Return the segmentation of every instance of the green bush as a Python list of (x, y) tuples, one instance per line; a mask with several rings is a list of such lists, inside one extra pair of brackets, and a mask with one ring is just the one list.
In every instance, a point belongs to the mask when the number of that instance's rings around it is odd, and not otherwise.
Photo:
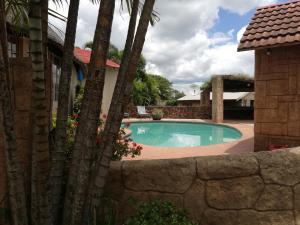
[(171, 203), (169, 202), (164, 202), (157, 200), (146, 203), (145, 203), (140, 206), (135, 216), (132, 217), (128, 219), (125, 225), (193, 225), (193, 223), (188, 220), (186, 212), (184, 210), (178, 209)]

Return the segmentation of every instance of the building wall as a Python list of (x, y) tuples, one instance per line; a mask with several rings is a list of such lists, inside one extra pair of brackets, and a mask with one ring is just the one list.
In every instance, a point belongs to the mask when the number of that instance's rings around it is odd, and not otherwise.
[(270, 49), (269, 53), (265, 50), (257, 50), (255, 53), (255, 133), (255, 151), (267, 150), (271, 143), (272, 144), (288, 145), (289, 147), (298, 146), (300, 145), (300, 45), (294, 45), (296, 46), (274, 48)]
[(192, 219), (202, 225), (293, 225), (299, 224), (300, 218), (300, 148), (273, 152), (265, 152), (246, 154), (163, 160), (128, 161), (122, 162), (116, 162), (112, 164), (106, 189), (106, 194), (115, 201), (118, 224), (122, 224), (129, 217), (135, 214), (136, 210), (141, 203), (156, 199), (171, 202), (180, 208), (184, 208)]
[[(69, 112), (72, 112), (72, 108), (74, 100), (75, 100), (76, 94), (76, 86), (80, 84), (80, 83), (77, 79), (77, 74), (76, 69), (73, 63), (72, 70), (71, 79), (70, 83), (70, 87), (69, 102), (70, 102), (69, 107)], [(52, 113), (56, 113), (57, 111), (58, 103), (59, 102), (55, 100), (53, 96), (52, 111)], [(51, 91), (54, 92), (54, 90)]]
[[(104, 86), (103, 95), (102, 110), (101, 115), (107, 115), (110, 105), (112, 98), (113, 93), (117, 78), (118, 74), (118, 70), (107, 67), (106, 71), (105, 82)], [(75, 66), (73, 65), (72, 69), (72, 73), (70, 87), (70, 113), (72, 110), (72, 103), (74, 102), (76, 95), (76, 86), (79, 85), (83, 85), (85, 84), (85, 80), (81, 81), (78, 81), (77, 76), (77, 72)], [(55, 113), (57, 112), (58, 101), (53, 101), (52, 112)]]
[(118, 70), (107, 67), (106, 71), (105, 82), (103, 93), (103, 98), (101, 110), (101, 115), (107, 115), (108, 113), (112, 98), (115, 86), (117, 79), (118, 74)]
[(255, 99), (254, 94), (255, 96), (254, 92), (252, 92), (248, 94), (241, 99), (242, 102), (241, 103), (242, 106), (244, 106), (248, 107), (253, 106), (254, 102), (254, 97)]

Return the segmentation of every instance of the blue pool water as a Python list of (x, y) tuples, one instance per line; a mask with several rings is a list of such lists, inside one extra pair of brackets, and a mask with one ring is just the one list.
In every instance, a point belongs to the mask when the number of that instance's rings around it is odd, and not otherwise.
[(129, 127), (132, 132), (130, 137), (134, 142), (138, 143), (152, 146), (169, 147), (185, 147), (204, 146), (216, 144), (225, 143), (237, 140), (241, 138), (241, 134), (238, 130), (226, 126), (209, 124), (201, 123), (189, 123), (167, 122), (140, 122), (136, 123), (131, 123)]

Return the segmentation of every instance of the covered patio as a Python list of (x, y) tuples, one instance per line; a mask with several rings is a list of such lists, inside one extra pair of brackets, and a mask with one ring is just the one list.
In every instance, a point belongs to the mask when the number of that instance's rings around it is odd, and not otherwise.
[[(205, 106), (210, 104), (210, 92), (212, 92), (212, 121), (216, 123), (223, 123), (224, 119), (224, 114), (230, 116), (231, 113), (238, 117), (243, 113), (246, 116), (248, 116), (248, 119), (253, 119), (253, 106), (245, 107), (229, 106), (231, 107), (224, 108), (224, 104), (223, 93), (226, 92), (254, 92), (254, 80), (250, 78), (245, 76), (223, 75), (215, 75), (212, 78), (211, 86), (210, 84), (206, 89), (202, 91), (201, 96), (201, 106)], [(234, 119), (240, 119), (239, 117)], [(235, 118), (230, 118), (233, 119)]]

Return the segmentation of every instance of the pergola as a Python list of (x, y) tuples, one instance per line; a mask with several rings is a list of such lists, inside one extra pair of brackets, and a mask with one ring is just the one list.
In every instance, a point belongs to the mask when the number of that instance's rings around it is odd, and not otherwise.
[(214, 75), (212, 79), (211, 85), (201, 92), (201, 106), (205, 106), (209, 105), (210, 99), (210, 92), (212, 92), (212, 118), (213, 122), (218, 123), (222, 123), (224, 118), (224, 109), (223, 96), (223, 92), (254, 92), (254, 80), (251, 78), (243, 76), (227, 75)]

